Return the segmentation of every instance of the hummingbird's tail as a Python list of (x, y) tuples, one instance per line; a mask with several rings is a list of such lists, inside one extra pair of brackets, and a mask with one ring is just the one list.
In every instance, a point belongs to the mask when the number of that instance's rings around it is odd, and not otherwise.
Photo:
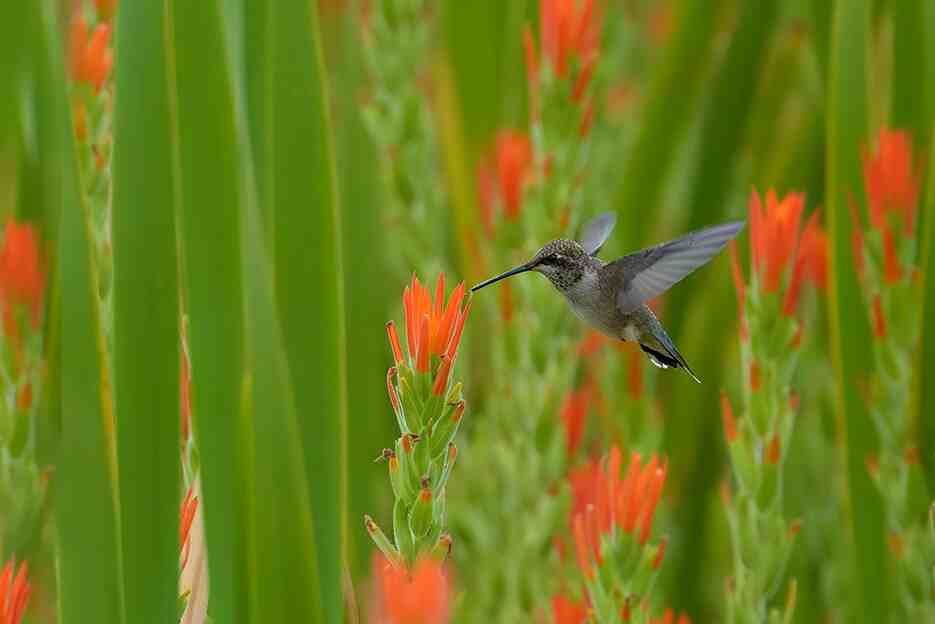
[(658, 345), (648, 345), (642, 342), (639, 343), (641, 348), (648, 356), (651, 362), (655, 365), (662, 368), (682, 368), (690, 375), (695, 382), (700, 384), (701, 381), (688, 364), (667, 334), (660, 326), (654, 336)]

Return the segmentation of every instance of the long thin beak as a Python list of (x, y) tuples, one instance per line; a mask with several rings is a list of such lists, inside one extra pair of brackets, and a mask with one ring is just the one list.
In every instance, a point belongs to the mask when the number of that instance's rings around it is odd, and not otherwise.
[(531, 263), (527, 263), (522, 265), (496, 276), (486, 280), (478, 284), (471, 288), (471, 292), (473, 292), (506, 278), (510, 277), (514, 275), (532, 270), (535, 264)]

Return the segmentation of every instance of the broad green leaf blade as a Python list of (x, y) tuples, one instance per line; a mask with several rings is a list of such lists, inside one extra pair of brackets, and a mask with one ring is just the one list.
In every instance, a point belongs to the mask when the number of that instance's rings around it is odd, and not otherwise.
[(255, 598), (250, 601), (252, 623), (295, 622), (312, 623), (325, 622), (316, 555), (316, 535), (314, 530), (306, 467), (301, 446), (302, 440), (281, 330), (276, 314), (272, 285), (272, 272), (264, 244), (259, 209), (249, 201), (246, 207), (242, 244), (247, 327), (246, 354), (249, 372), (243, 407), (253, 423), (252, 519), (251, 577)]
[(194, 2), (173, 0), (171, 7), (175, 34), (181, 185), (181, 216), (180, 220), (189, 345), (192, 367), (194, 433), (200, 456), (204, 518), (210, 565), (210, 613), (217, 622), (247, 622), (250, 595), (247, 562), (245, 460), (239, 450), (247, 434), (240, 428), (241, 396), (244, 374), (244, 318), (241, 264), (242, 150), (236, 131), (233, 68), (229, 65), (219, 1)]
[(170, 622), (177, 617), (180, 481), (180, 438), (179, 383), (180, 347), (176, 239), (177, 194), (175, 129), (170, 98), (170, 42), (166, 6), (160, 2), (127, 2), (121, 4), (116, 25), (116, 70), (113, 173), (113, 333), (115, 394), (120, 482), (120, 510), (125, 612), (128, 621)]
[(621, 185), (613, 202), (622, 216), (616, 235), (626, 250), (631, 250), (653, 233), (660, 217), (659, 202), (674, 155), (692, 118), (693, 108), (697, 102), (701, 83), (717, 32), (720, 15), (725, 4), (722, 0), (687, 0), (680, 4), (679, 25), (671, 40), (648, 88), (646, 104), (641, 117), (639, 130), (620, 176)]
[(267, 50), (267, 70), (270, 75), (263, 177), (267, 210), (272, 211), (275, 296), (291, 378), (313, 514), (322, 600), (327, 622), (340, 623), (342, 610), (341, 574), (344, 542), (345, 436), (345, 360), (341, 242), (332, 136), (315, 4), (300, 0), (282, 0), (268, 5), (271, 22)]
[(875, 444), (873, 428), (859, 389), (869, 367), (871, 338), (854, 265), (848, 202), (862, 203), (861, 147), (866, 144), (868, 129), (867, 61), (870, 37), (870, 5), (865, 0), (842, 0), (834, 4), (828, 77), (827, 125), (828, 129), (826, 201), (830, 241), (829, 328), (836, 379), (836, 403), (838, 439), (845, 462), (847, 489), (842, 513), (848, 532), (846, 541), (854, 551), (854, 566), (849, 594), (854, 597), (850, 616), (856, 621), (885, 622), (885, 593), (887, 573), (885, 564), (884, 533), (881, 502), (865, 468), (865, 459), (873, 452)]
[(55, 474), (68, 476), (55, 481), (53, 514), (55, 518), (59, 622), (121, 623), (120, 582), (116, 504), (116, 463), (110, 386), (100, 319), (96, 270), (93, 265), (89, 218), (80, 189), (77, 159), (68, 103), (58, 27), (46, 2), (34, 13), (33, 48), (39, 90), (50, 98), (39, 110), (46, 116), (38, 121), (46, 132), (40, 164), (43, 180), (58, 187), (48, 190), (49, 209), (57, 209), (61, 216), (49, 218), (49, 222), (61, 222), (61, 237), (56, 242), (54, 278), (50, 311), (48, 408), (43, 410), (44, 418), (61, 426)]
[[(345, 324), (355, 330), (347, 333), (347, 367), (360, 379), (377, 380), (384, 376), (391, 360), (384, 327), (390, 308), (386, 256), (389, 246), (381, 228), (380, 207), (386, 199), (373, 140), (363, 123), (358, 98), (366, 83), (361, 61), (357, 16), (344, 12), (334, 17), (343, 35), (340, 53), (333, 67), (333, 74), (342, 78), (335, 82), (336, 100), (335, 119), (345, 266), (355, 266), (355, 279), (346, 281)], [(367, 513), (373, 513), (386, 496), (386, 467), (371, 461), (375, 449), (381, 449), (397, 436), (385, 387), (383, 383), (360, 383), (348, 397), (348, 427), (355, 434), (348, 437), (348, 519), (352, 528)], [(349, 565), (354, 578), (362, 578), (368, 571), (373, 544), (365, 530), (350, 530), (348, 534), (348, 553)], [(371, 262), (359, 263), (357, 258), (371, 258)]]
[[(935, 489), (935, 387), (930, 383), (926, 383), (935, 368), (935, 324), (923, 321), (921, 329), (921, 351), (916, 370), (919, 401), (918, 406), (917, 435), (920, 442), (922, 459), (930, 492)], [(924, 224), (921, 265), (922, 271), (921, 276), (924, 286), (922, 319), (931, 319), (935, 308), (935, 140), (931, 140), (928, 161), (929, 167), (926, 191), (923, 201), (923, 212), (927, 215)], [(935, 76), (935, 71), (929, 72)]]
[(33, 0), (28, 2), (5, 2), (0, 10), (0, 160), (5, 156), (4, 149), (11, 147), (8, 143), (14, 136), (14, 130), (18, 127), (17, 114), (21, 92), (21, 79), (28, 57), (23, 51), (26, 47), (25, 34), (28, 30), (24, 27), (28, 14), (38, 12), (38, 0)]
[[(926, 114), (925, 87), (925, 78), (932, 73), (926, 71), (926, 64), (933, 61), (926, 58), (925, 42), (926, 30), (925, 11), (922, 0), (900, 0), (890, 3), (893, 19), (893, 45), (891, 125), (896, 128), (910, 130), (916, 139), (916, 145), (923, 145), (931, 124), (931, 116)], [(932, 30), (931, 23), (927, 29)]]

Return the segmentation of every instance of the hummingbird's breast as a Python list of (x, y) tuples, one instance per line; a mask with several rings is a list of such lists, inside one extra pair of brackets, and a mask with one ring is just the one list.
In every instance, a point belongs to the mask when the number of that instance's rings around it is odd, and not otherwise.
[(613, 296), (605, 291), (600, 285), (598, 273), (591, 271), (585, 271), (577, 281), (564, 291), (566, 297), (575, 315), (604, 334), (618, 339), (623, 338), (621, 334), (621, 324)]

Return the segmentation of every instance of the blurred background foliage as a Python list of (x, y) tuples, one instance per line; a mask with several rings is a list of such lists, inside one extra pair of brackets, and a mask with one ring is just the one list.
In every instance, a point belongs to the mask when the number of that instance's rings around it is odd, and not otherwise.
[[(935, 330), (924, 322), (935, 308), (935, 1), (915, 0), (216, 0), (204, 1), (21, 0), (0, 7), (0, 218), (38, 232), (39, 297), (19, 295), (26, 237), (7, 227), (0, 258), (0, 299), (5, 311), (0, 418), (0, 561), (28, 561), (32, 593), (22, 622), (206, 621), (223, 622), (584, 621), (556, 606), (559, 595), (580, 601), (588, 585), (575, 570), (571, 524), (577, 493), (571, 475), (615, 446), (668, 458), (652, 544), (661, 539), (666, 554), (646, 603), (654, 616), (668, 606), (698, 621), (886, 622), (935, 617), (935, 538), (928, 524), (935, 478)], [(742, 423), (752, 380), (726, 252), (660, 300), (656, 312), (704, 384), (676, 371), (657, 371), (636, 351), (586, 347), (591, 337), (544, 280), (527, 276), (475, 295), (458, 362), (467, 408), (448, 496), (447, 524), (453, 539), (444, 609), (408, 620), (391, 600), (362, 517), (391, 525), (394, 498), (378, 456), (397, 434), (384, 376), (393, 362), (383, 324), (404, 319), (400, 295), (414, 273), (431, 285), (439, 271), (467, 285), (519, 263), (552, 237), (573, 237), (590, 216), (610, 209), (619, 221), (602, 255), (606, 259), (728, 219), (747, 218), (750, 190), (803, 193), (808, 217), (815, 211), (827, 237), (828, 285), (804, 296), (796, 317), (805, 338), (776, 395), (796, 399), (783, 442), (778, 504), (768, 511), (795, 540), (756, 612), (732, 595), (753, 561), (737, 562), (729, 499), (741, 468), (726, 444), (721, 392), (733, 397)], [(883, 127), (909, 133), (917, 217), (897, 251), (906, 273), (889, 282), (886, 235), (876, 222), (867, 166), (883, 141)], [(595, 57), (571, 50), (567, 77), (548, 65), (548, 6), (595, 29)], [(868, 278), (859, 270), (854, 238), (865, 225)], [(879, 292), (892, 338), (880, 334)], [(740, 235), (739, 256), (749, 258), (750, 236)], [(43, 311), (30, 323), (25, 305)]]

